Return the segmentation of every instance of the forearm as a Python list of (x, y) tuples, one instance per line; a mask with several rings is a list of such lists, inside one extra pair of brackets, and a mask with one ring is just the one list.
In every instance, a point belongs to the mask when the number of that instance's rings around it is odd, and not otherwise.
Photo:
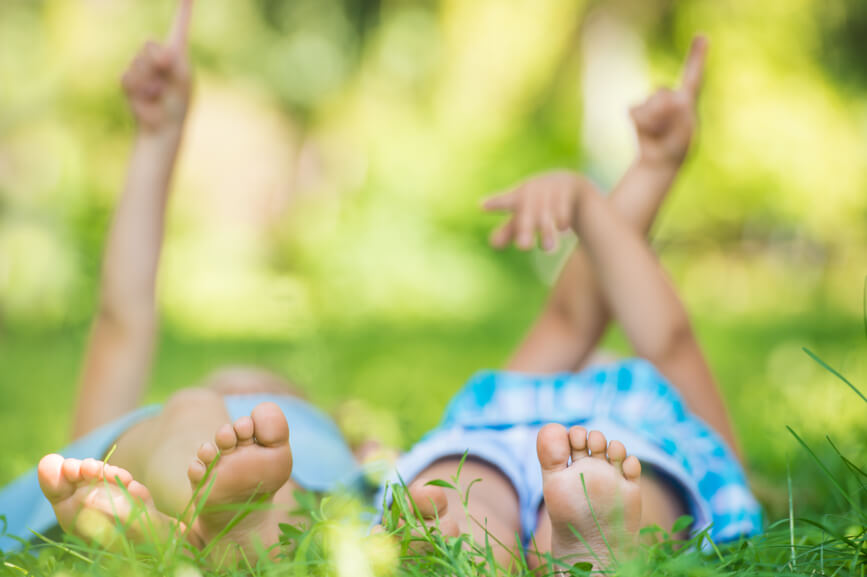
[(147, 381), (153, 352), (156, 329), (155, 296), (156, 275), (163, 237), (164, 219), (169, 187), (181, 136), (179, 130), (139, 133), (134, 145), (126, 185), (118, 204), (110, 232), (104, 259), (99, 307), (93, 326), (83, 366), (73, 436), (78, 437), (138, 406)]
[(159, 132), (142, 132), (137, 136), (133, 149), (126, 185), (119, 201), (109, 235), (103, 266), (99, 312), (106, 319), (121, 325), (149, 323), (154, 314), (156, 277), (164, 230), (164, 218), (169, 192), (169, 187), (181, 138), (182, 130), (178, 128)]
[(131, 155), (125, 187), (118, 201), (104, 256), (99, 305), (84, 360), (73, 432), (78, 436), (119, 417), (139, 405), (149, 377), (156, 336), (156, 276), (163, 241), (164, 223), (170, 185), (181, 140), (190, 97), (191, 85), (187, 45), (193, 0), (181, 0), (170, 36), (165, 44), (147, 42), (133, 60), (121, 80), (139, 131)]
[[(564, 268), (553, 290), (549, 307), (557, 314), (561, 314), (577, 335), (581, 335), (581, 342), (588, 344), (583, 352), (581, 363), (602, 336), (610, 319), (611, 315), (584, 249), (580, 243)], [(663, 198), (667, 194), (677, 175), (678, 166), (653, 163), (638, 159), (629, 168), (609, 196), (609, 201), (626, 224), (643, 236), (649, 232)]]
[(609, 195), (610, 203), (626, 223), (645, 237), (649, 232), (663, 199), (671, 188), (679, 172), (681, 164), (653, 162), (640, 157), (635, 160)]

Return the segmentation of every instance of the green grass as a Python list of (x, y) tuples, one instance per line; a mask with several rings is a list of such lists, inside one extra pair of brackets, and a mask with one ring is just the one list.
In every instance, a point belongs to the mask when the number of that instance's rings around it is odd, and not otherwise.
[[(859, 320), (818, 306), (812, 313), (792, 318), (697, 318), (696, 325), (731, 409), (756, 491), (768, 514), (769, 525), (766, 534), (748, 541), (702, 550), (664, 538), (618, 568), (619, 575), (863, 575), (867, 564), (865, 471), (866, 405), (856, 391), (864, 392), (858, 359), (865, 340)], [(384, 430), (398, 431), (393, 441), (405, 448), (436, 423), (443, 405), (465, 379), (478, 368), (501, 365), (531, 317), (521, 310), (511, 315), (484, 315), (464, 323), (392, 324), (338, 327), (303, 341), (269, 341), (193, 340), (168, 327), (163, 335), (149, 399), (157, 402), (178, 388), (193, 383), (226, 361), (261, 364), (294, 378), (317, 404), (332, 410), (349, 398), (361, 400), (394, 425)], [(379, 537), (366, 537), (366, 526), (355, 519), (361, 505), (345, 506), (347, 502), (336, 497), (325, 500), (301, 500), (309, 521), (305, 529), (285, 528), (282, 560), (239, 569), (216, 569), (179, 546), (128, 547), (109, 553), (67, 538), (61, 543), (36, 545), (27, 554), (0, 554), (0, 575), (178, 575), (251, 573), (257, 575), (365, 575), (359, 567), (354, 574), (338, 571), (339, 560), (372, 558), (379, 575), (499, 575), (508, 571), (492, 562), (490, 544), (448, 540), (434, 532), (412, 533), (391, 526), (398, 546), (396, 552)], [(0, 483), (8, 482), (65, 441), (79, 360), (86, 333), (82, 328), (61, 333), (5, 335), (0, 342), (0, 420), (5, 426), (0, 441)], [(809, 357), (801, 348), (806, 347), (848, 380), (848, 385)], [(622, 336), (613, 332), (606, 341), (615, 350), (624, 348)], [(410, 540), (425, 541), (425, 553), (410, 553)], [(519, 559), (512, 573), (527, 572)], [(583, 574), (581, 567), (568, 569), (575, 575)]]
[[(202, 552), (186, 544), (178, 533), (167, 541), (154, 541), (133, 547), (123, 536), (126, 528), (119, 525), (110, 534), (116, 537), (110, 548), (96, 548), (67, 535), (61, 543), (42, 536), (42, 543), (17, 554), (0, 554), (0, 575), (172, 575), (183, 577), (198, 575), (272, 575), (375, 576), (564, 575), (581, 576), (599, 574), (589, 563), (570, 564), (547, 555), (544, 567), (530, 571), (526, 557), (515, 556), (506, 568), (494, 560), (494, 549), (499, 542), (489, 535), (482, 543), (465, 534), (453, 539), (442, 535), (435, 522), (428, 524), (420, 521), (417, 507), (406, 495), (405, 486), (396, 486), (394, 504), (383, 520), (384, 532), (368, 534), (368, 526), (362, 519), (363, 507), (355, 498), (338, 495), (318, 498), (306, 493), (297, 493), (301, 523), (281, 526), (281, 539), (272, 552), (272, 559), (251, 563), (242, 558), (231, 562), (208, 549)], [(618, 559), (607, 574), (627, 576), (650, 575), (780, 575), (863, 575), (867, 566), (867, 510), (864, 493), (867, 474), (842, 454), (837, 455), (843, 469), (822, 462), (805, 443), (802, 447), (826, 476), (826, 486), (849, 504), (848, 509), (814, 518), (793, 517), (794, 501), (789, 492), (789, 516), (770, 525), (764, 535), (730, 544), (714, 544), (704, 531), (687, 540), (677, 540), (660, 528), (644, 528), (645, 541), (637, 555)], [(456, 491), (457, 477), (435, 483)], [(249, 504), (238, 508), (237, 521), (255, 508)], [(471, 498), (467, 489), (463, 504)], [(205, 494), (210, 487), (199, 487)]]

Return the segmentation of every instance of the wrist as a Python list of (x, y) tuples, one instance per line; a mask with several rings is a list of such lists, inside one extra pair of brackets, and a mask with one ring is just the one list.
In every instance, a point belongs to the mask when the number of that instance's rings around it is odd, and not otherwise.
[(638, 168), (650, 174), (663, 175), (674, 175), (678, 172), (684, 161), (684, 157), (657, 156), (644, 153), (640, 153), (634, 164)]
[(182, 137), (184, 129), (184, 124), (182, 123), (172, 123), (157, 127), (151, 127), (140, 125), (136, 137), (138, 143), (149, 148), (164, 149), (173, 151), (178, 147)]

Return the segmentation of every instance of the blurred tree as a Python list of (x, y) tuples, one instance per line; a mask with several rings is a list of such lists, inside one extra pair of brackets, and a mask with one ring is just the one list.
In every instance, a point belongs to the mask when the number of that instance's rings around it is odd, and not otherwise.
[(820, 23), (821, 41), (817, 47), (819, 60), (826, 66), (837, 82), (844, 86), (862, 91), (867, 89), (867, 57), (865, 57), (865, 39), (867, 39), (867, 3), (862, 0), (828, 0), (812, 4), (816, 20)]

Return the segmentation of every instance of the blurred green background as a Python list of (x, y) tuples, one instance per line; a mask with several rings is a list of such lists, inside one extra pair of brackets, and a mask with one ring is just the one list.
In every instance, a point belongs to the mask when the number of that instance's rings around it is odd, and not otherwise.
[[(855, 395), (801, 352), (806, 345), (858, 384), (867, 376), (862, 315), (867, 225), (867, 5), (859, 0), (666, 1), (496, 0), (198, 0), (192, 36), (197, 88), (171, 209), (160, 283), (161, 342), (149, 399), (157, 402), (223, 364), (255, 363), (289, 376), (327, 410), (357, 398), (373, 413), (388, 441), (406, 447), (436, 423), (446, 401), (476, 369), (501, 366), (539, 310), (565, 254), (493, 252), (485, 241), (497, 220), (478, 211), (479, 199), (532, 173), (556, 167), (576, 167), (610, 188), (636, 152), (626, 110), (659, 86), (677, 82), (681, 60), (694, 33), (705, 32), (711, 41), (697, 144), (656, 226), (654, 242), (685, 299), (732, 411), (760, 495), (774, 515), (786, 505), (786, 467), (791, 467), (799, 507), (832, 509), (817, 475), (784, 427), (789, 424), (825, 455), (825, 434), (863, 463), (867, 412)], [(96, 299), (102, 246), (124, 172), (134, 128), (118, 79), (143, 40), (163, 37), (175, 7), (171, 0), (2, 0), (0, 15), (0, 483), (7, 482), (66, 441), (81, 357)], [(623, 339), (615, 330), (607, 336), (608, 347), (627, 353)]]

